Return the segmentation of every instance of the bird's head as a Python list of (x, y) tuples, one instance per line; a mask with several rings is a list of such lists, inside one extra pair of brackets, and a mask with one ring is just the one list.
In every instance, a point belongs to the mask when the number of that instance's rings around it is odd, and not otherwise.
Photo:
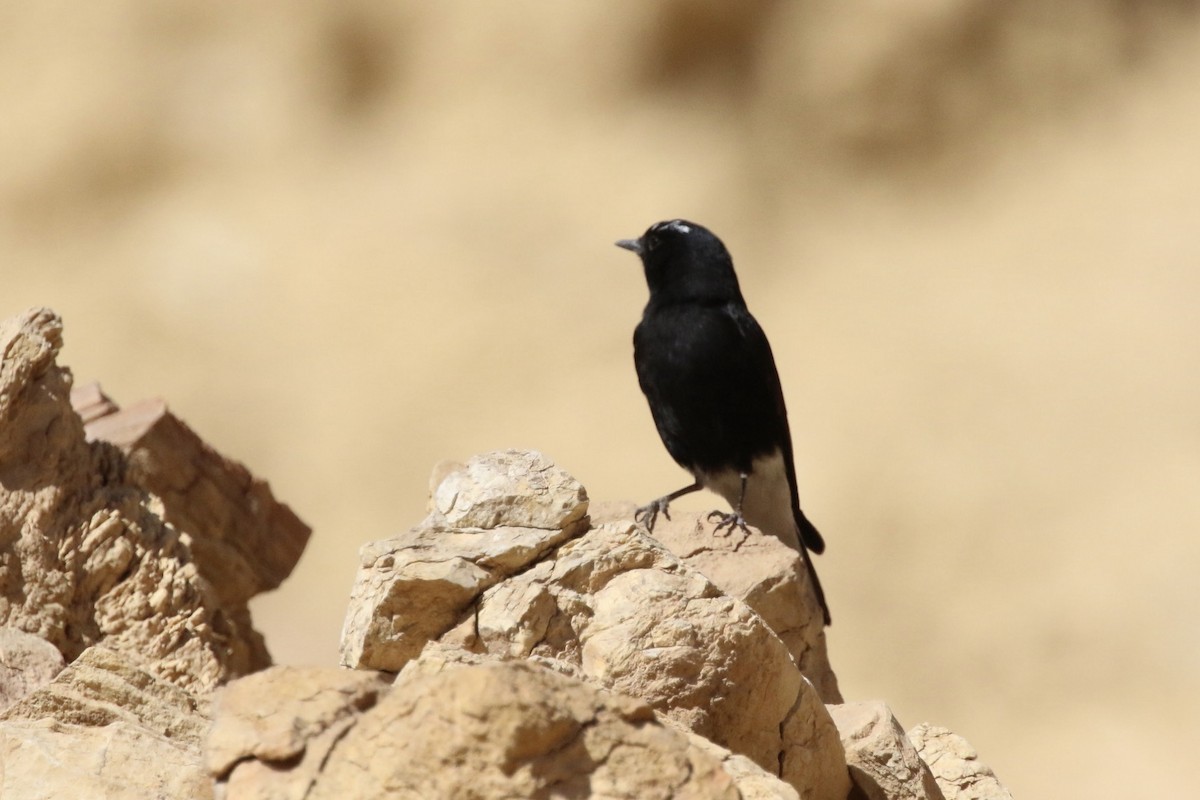
[(653, 224), (640, 238), (620, 240), (616, 245), (640, 255), (652, 301), (665, 303), (687, 301), (712, 302), (741, 301), (740, 290), (730, 255), (721, 240), (705, 227), (686, 220), (677, 219)]

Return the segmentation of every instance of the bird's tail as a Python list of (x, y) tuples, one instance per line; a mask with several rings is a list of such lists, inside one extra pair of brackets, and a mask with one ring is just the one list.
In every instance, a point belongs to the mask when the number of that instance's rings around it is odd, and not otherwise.
[(794, 508), (794, 515), (796, 519), (800, 540), (806, 548), (814, 553), (819, 554), (823, 553), (825, 549), (825, 543), (822, 536), (799, 508)]
[(801, 548), (800, 553), (805, 565), (809, 580), (822, 611), (824, 625), (828, 627), (831, 623), (831, 617), (822, 586), (818, 577), (811, 557), (805, 548)]
[(822, 553), (825, 548), (824, 540), (813, 524), (806, 517), (799, 508), (795, 508), (795, 515), (801, 546), (799, 550), (805, 566), (811, 585), (822, 610), (824, 623), (828, 627), (831, 623), (831, 617), (822, 587), (816, 572), (809, 550), (816, 554)]

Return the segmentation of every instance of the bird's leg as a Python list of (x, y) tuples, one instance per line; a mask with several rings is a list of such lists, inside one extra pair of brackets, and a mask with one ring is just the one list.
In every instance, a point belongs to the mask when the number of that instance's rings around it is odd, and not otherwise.
[(746, 494), (748, 478), (748, 473), (740, 473), (741, 482), (740, 495), (732, 513), (726, 513), (716, 509), (707, 515), (708, 522), (716, 522), (714, 533), (719, 533), (723, 530), (728, 529), (727, 535), (732, 533), (735, 528), (739, 528), (748, 534), (748, 528), (742, 512)]
[(697, 491), (703, 487), (698, 480), (697, 482), (654, 500), (644, 506), (637, 509), (635, 513), (635, 521), (644, 525), (652, 533), (657, 517), (661, 513), (670, 521), (668, 507), (671, 502), (684, 495)]

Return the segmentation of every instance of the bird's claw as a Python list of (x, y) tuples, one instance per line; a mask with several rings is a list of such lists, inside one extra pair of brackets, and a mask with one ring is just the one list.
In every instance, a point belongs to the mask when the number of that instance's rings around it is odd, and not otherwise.
[(634, 515), (635, 521), (645, 526), (649, 532), (653, 532), (654, 526), (660, 513), (669, 521), (671, 520), (668, 509), (669, 501), (664, 497), (652, 501), (646, 505), (641, 507), (636, 510)]
[(741, 513), (737, 511), (729, 513), (723, 512), (719, 510), (714, 510), (707, 515), (706, 519), (710, 522), (715, 522), (714, 533), (722, 533), (726, 536), (732, 535), (734, 529), (739, 529), (748, 534), (749, 530), (746, 522)]

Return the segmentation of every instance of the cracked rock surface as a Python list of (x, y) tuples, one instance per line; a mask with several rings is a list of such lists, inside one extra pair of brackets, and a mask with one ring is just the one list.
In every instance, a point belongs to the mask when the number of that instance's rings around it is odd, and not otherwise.
[(428, 518), (400, 536), (364, 545), (343, 630), (342, 667), (273, 667), (244, 603), (287, 577), (308, 538), (308, 528), (243, 467), (216, 453), (157, 400), (120, 409), (94, 385), (72, 391), (70, 372), (56, 364), (63, 326), (51, 311), (37, 309), (0, 324), (0, 794), (12, 798), (455, 798), (578, 797), (844, 800), (849, 797), (1004, 800), (1007, 794), (964, 739), (926, 724), (906, 735), (882, 703), (844, 704), (829, 662), (821, 616), (793, 553), (752, 529), (745, 536), (718, 537), (695, 515), (681, 514), (651, 534), (632, 520), (632, 505), (593, 507), (579, 481), (534, 450), (497, 451), (435, 468)]
[[(209, 768), (217, 777), (218, 798), (493, 798), (546, 797), (660, 798), (796, 800), (797, 792), (749, 761), (658, 720), (650, 707), (635, 698), (611, 693), (531, 661), (496, 661), (456, 651), (439, 653), (436, 649), (409, 663), (390, 688), (369, 672), (277, 668), (239, 681), (218, 695), (215, 724), (209, 742)], [(250, 695), (271, 697), (269, 722), (255, 708)]]
[(946, 800), (1012, 800), (1012, 795), (1000, 782), (992, 770), (980, 760), (977, 751), (962, 737), (943, 727), (922, 723), (909, 730), (907, 735), (920, 757), (928, 766)]
[[(261, 637), (252, 627), (245, 601), (272, 583), (270, 578), (244, 585), (245, 559), (220, 557), (230, 550), (205, 546), (226, 534), (253, 539), (253, 535), (233, 524), (239, 504), (279, 512), (272, 519), (294, 518), (260, 486), (256, 497), (248, 499), (234, 491), (171, 495), (153, 485), (153, 476), (181, 473), (169, 465), (200, 464), (213, 476), (240, 469), (213, 452), (167, 445), (133, 433), (119, 445), (87, 430), (71, 403), (72, 375), (55, 361), (63, 341), (62, 321), (51, 311), (40, 307), (0, 323), (0, 624), (32, 634), (53, 645), (69, 662), (96, 643), (124, 652), (150, 673), (188, 690), (206, 691), (225, 680), (259, 669), (271, 663)], [(258, 537), (294, 542), (280, 558), (258, 557), (256, 563), (274, 565), (274, 585), (292, 569), (309, 531), (297, 520), (298, 526), (259, 525)], [(126, 419), (110, 403), (89, 416), (91, 426)], [(140, 430), (153, 429), (161, 414), (143, 422)], [(185, 486), (206, 486), (202, 480), (185, 479)]]
[[(343, 665), (398, 672), (426, 652), (470, 654), (500, 661), (530, 660), (604, 690), (639, 699), (666, 723), (701, 736), (788, 783), (805, 798), (843, 798), (849, 786), (841, 744), (818, 692), (797, 667), (787, 644), (747, 602), (724, 591), (630, 519), (611, 514), (599, 525), (588, 517), (588, 497), (577, 481), (534, 452), (506, 451), (482, 455), (434, 475), (430, 516), (406, 534), (364, 546), (343, 635)], [(747, 593), (766, 583), (781, 582), (769, 576), (746, 582)], [(826, 661), (824, 683), (837, 688)], [(823, 637), (811, 649), (825, 650)]]
[(88, 649), (48, 683), (0, 713), (0, 797), (22, 800), (71, 800), (211, 797), (212, 785), (201, 764), (202, 743), (209, 724), (207, 701), (143, 670), (128, 653), (97, 646)]

